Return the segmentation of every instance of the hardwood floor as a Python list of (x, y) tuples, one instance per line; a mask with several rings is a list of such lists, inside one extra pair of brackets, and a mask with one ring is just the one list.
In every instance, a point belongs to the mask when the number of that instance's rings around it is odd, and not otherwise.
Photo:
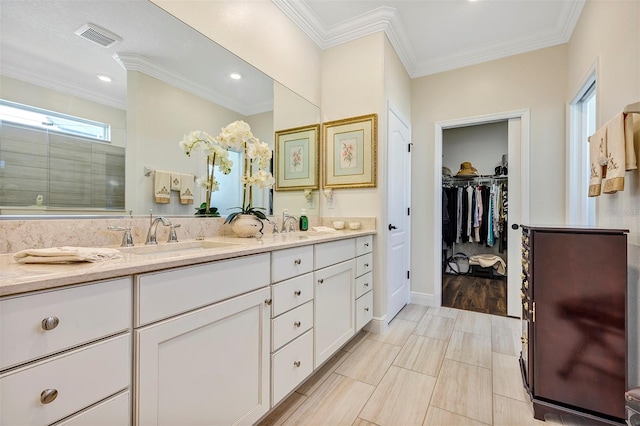
[(498, 279), (481, 278), (468, 275), (453, 275), (443, 274), (442, 305), (447, 307), (485, 313), (494, 315), (507, 316), (506, 309), (507, 292), (506, 280)]
[(520, 349), (521, 321), (517, 319), (444, 307), (436, 308), (410, 304), (405, 306), (382, 335), (362, 331), (284, 401), (268, 416), (260, 422), (260, 426), (283, 425), (422, 426), (570, 426), (593, 425), (577, 417), (548, 415), (545, 422), (534, 420), (532, 405), (522, 383), (518, 360)]

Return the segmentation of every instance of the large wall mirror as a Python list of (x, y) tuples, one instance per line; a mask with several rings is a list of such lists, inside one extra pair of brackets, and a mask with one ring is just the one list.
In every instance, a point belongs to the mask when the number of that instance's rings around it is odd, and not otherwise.
[[(193, 215), (205, 192), (196, 187), (194, 204), (180, 204), (179, 192), (172, 190), (170, 204), (155, 204), (153, 194), (155, 169), (199, 176), (205, 173), (205, 162), (200, 153), (187, 157), (177, 143), (191, 130), (202, 130), (214, 135), (231, 122), (241, 119), (249, 123), (254, 135), (273, 146), (275, 130), (319, 123), (320, 112), (318, 108), (147, 0), (113, 0), (82, 2), (71, 0), (1, 0), (0, 5), (1, 27), (0, 96), (2, 100), (110, 125), (110, 140), (90, 144), (81, 137), (64, 135), (55, 129), (38, 129), (36, 133), (27, 125), (3, 122), (0, 131), (0, 214), (5, 215), (36, 215), (56, 213), (81, 214), (127, 213), (146, 214), (151, 208), (156, 215)], [(230, 175), (220, 179), (221, 191), (214, 193), (212, 204), (225, 216), (227, 208), (237, 206), (241, 191), (237, 165)], [(269, 208), (278, 201), (279, 192), (272, 199), (268, 191), (256, 204)], [(99, 80), (98, 75), (111, 77), (110, 84)], [(236, 72), (243, 77), (236, 81), (229, 76)], [(32, 133), (40, 136), (34, 143)]]

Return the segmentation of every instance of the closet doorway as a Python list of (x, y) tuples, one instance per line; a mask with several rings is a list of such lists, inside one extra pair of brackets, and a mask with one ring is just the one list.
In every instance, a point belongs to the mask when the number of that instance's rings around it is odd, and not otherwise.
[(508, 235), (508, 120), (489, 123), (445, 129), (442, 138), (442, 193), (443, 213), (442, 234), (443, 239), (442, 258), (442, 306), (450, 307), (503, 316), (507, 316), (507, 279), (506, 275)]
[[(529, 191), (530, 173), (529, 155), (530, 147), (530, 110), (525, 109), (502, 112), (447, 120), (435, 122), (434, 167), (433, 190), (435, 195), (442, 191), (442, 151), (443, 147), (442, 138), (444, 130), (453, 128), (490, 123), (498, 121), (508, 120), (508, 183), (509, 187), (508, 198), (509, 207), (508, 214), (509, 239), (507, 259), (514, 259), (512, 267), (507, 266), (507, 316), (521, 318), (522, 308), (519, 290), (521, 285), (520, 276), (521, 270), (518, 266), (521, 247), (520, 243), (521, 233), (520, 229), (512, 229), (512, 225), (529, 222), (530, 189)], [(441, 266), (446, 259), (441, 259), (443, 250), (442, 238), (436, 238), (442, 233), (442, 197), (436, 196), (433, 204), (434, 210), (433, 235), (437, 236), (433, 240), (433, 248), (438, 264), (433, 269), (434, 292), (433, 297), (435, 306), (440, 306), (442, 302), (442, 277), (443, 271)]]

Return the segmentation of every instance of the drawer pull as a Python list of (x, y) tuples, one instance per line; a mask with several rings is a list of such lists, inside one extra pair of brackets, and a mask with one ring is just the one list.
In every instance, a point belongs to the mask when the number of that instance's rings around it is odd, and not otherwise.
[(42, 404), (48, 404), (52, 402), (56, 399), (58, 395), (58, 391), (55, 389), (47, 389), (42, 392), (40, 396), (40, 400)]
[(363, 309), (368, 312), (370, 310), (368, 309), (370, 308), (366, 307)]
[(272, 299), (265, 299), (265, 302), (264, 303), (269, 306), (272, 304)]
[(299, 367), (301, 366), (301, 362), (299, 361), (294, 361), (294, 363), (293, 363), (295, 367)]
[(364, 283), (364, 286), (367, 287), (369, 286), (369, 283)]
[(367, 263), (364, 264), (365, 267), (369, 267), (369, 264)]
[(319, 279), (318, 282), (319, 283), (321, 284), (325, 281), (323, 279)]
[(295, 292), (294, 290), (294, 294), (295, 296), (299, 296), (301, 295), (301, 291), (300, 290), (296, 290)]
[(295, 323), (294, 321), (294, 326), (299, 328), (301, 326), (301, 322), (300, 321), (296, 321)]
[(54, 316), (50, 316), (50, 317), (43, 319), (41, 323), (42, 329), (47, 330), (47, 331), (55, 329), (58, 325), (59, 324), (59, 320), (58, 318)]
[(365, 247), (369, 247), (369, 243), (365, 243), (364, 245)]
[(301, 264), (301, 259), (295, 259), (294, 262), (294, 264), (299, 265)]

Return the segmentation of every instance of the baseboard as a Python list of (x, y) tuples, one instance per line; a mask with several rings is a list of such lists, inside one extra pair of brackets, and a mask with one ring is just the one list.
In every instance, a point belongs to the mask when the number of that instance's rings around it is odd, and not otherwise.
[(382, 317), (375, 317), (363, 328), (367, 331), (377, 334), (381, 334), (389, 328), (388, 324), (386, 320), (386, 314)]
[(420, 305), (434, 307), (439, 307), (440, 303), (436, 299), (434, 295), (425, 293), (415, 292), (412, 291), (410, 294), (410, 303)]

